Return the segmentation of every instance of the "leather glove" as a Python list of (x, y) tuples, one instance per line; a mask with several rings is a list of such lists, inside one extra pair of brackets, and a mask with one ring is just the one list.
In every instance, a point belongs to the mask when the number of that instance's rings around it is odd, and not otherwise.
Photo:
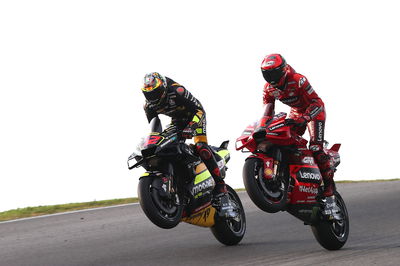
[(306, 125), (309, 121), (310, 120), (306, 118), (308, 117), (301, 116), (303, 117), (299, 117), (294, 119), (285, 119), (285, 124), (287, 125), (291, 125), (295, 127), (301, 127)]

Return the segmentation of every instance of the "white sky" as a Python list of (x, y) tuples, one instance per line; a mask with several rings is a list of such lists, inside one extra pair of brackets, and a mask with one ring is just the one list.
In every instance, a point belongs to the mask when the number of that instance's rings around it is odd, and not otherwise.
[[(142, 79), (146, 72), (157, 71), (184, 85), (201, 101), (207, 112), (209, 141), (214, 146), (229, 138), (232, 158), (226, 181), (234, 187), (243, 187), (241, 173), (245, 156), (234, 150), (234, 142), (246, 125), (259, 118), (262, 111), (262, 88), (264, 83), (260, 70), (261, 61), (266, 54), (278, 52), (299, 72), (307, 76), (316, 91), (325, 102), (327, 113), (326, 139), (332, 143), (342, 142), (342, 162), (336, 174), (336, 180), (360, 179), (399, 178), (396, 168), (397, 156), (400, 146), (397, 140), (399, 88), (397, 77), (397, 67), (400, 57), (399, 25), (400, 21), (396, 1), (261, 1), (97, 1), (39, 1), (0, 1), (0, 10), (0, 211), (20, 207), (120, 198), (136, 196), (137, 178), (144, 170), (127, 171), (126, 160), (141, 137), (147, 133), (148, 126), (142, 107), (144, 99), (140, 90)], [(276, 111), (288, 111), (286, 106), (277, 103)]]

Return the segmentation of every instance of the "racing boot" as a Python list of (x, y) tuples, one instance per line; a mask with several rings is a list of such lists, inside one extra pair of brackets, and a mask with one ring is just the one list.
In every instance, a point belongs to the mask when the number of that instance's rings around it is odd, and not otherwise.
[(213, 195), (213, 199), (212, 203), (213, 205), (218, 211), (219, 216), (227, 218), (234, 218), (238, 215), (233, 206), (230, 200), (224, 181), (217, 183), (216, 184), (212, 193)]
[(319, 168), (324, 184), (324, 189), (322, 195), (322, 215), (329, 220), (338, 220), (342, 219), (340, 214), (340, 209), (337, 207), (336, 202), (334, 195), (335, 190), (335, 184), (333, 179), (334, 173), (333, 167), (331, 163), (331, 159), (329, 155), (324, 152), (321, 147), (316, 150), (314, 148), (313, 156)]
[(219, 168), (216, 160), (211, 149), (210, 148), (207, 143), (202, 142), (198, 142), (196, 145), (196, 150), (199, 155), (203, 161), (206, 165), (212, 176), (216, 184), (212, 192), (213, 197), (212, 204), (218, 211), (219, 216), (229, 218), (233, 218), (237, 216), (237, 214), (234, 209), (228, 195), (225, 183), (223, 179), (224, 177)]
[(337, 206), (335, 197), (333, 194), (332, 196), (326, 197), (323, 199), (322, 200), (322, 204), (323, 208), (321, 213), (324, 218), (331, 221), (338, 221), (343, 219), (343, 217), (340, 208)]

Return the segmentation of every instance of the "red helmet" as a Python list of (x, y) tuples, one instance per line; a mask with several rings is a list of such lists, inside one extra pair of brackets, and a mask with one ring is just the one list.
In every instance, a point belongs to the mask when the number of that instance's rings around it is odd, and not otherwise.
[(151, 103), (155, 104), (159, 104), (164, 97), (165, 99), (167, 83), (165, 77), (156, 72), (151, 72), (153, 73), (146, 74), (144, 78), (144, 84), (142, 90), (143, 93), (146, 99)]
[(265, 57), (262, 63), (261, 68), (264, 79), (273, 86), (275, 87), (282, 86), (284, 82), (285, 78), (287, 74), (287, 65), (285, 59), (279, 54), (270, 54)]

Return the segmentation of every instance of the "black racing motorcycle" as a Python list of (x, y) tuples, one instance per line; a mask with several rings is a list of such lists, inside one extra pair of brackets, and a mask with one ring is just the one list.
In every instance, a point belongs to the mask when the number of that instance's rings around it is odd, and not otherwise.
[[(140, 177), (138, 187), (138, 194), (140, 205), (147, 217), (156, 225), (165, 229), (169, 229), (178, 225), (181, 221), (203, 227), (209, 227), (218, 241), (226, 245), (235, 245), (239, 243), (245, 234), (246, 226), (246, 218), (240, 198), (230, 186), (226, 185), (229, 197), (235, 213), (235, 217), (225, 217), (219, 213), (220, 206), (217, 200), (213, 198), (212, 193), (215, 183), (210, 173), (204, 163), (196, 153), (193, 145), (188, 145), (176, 127), (172, 126), (163, 131), (159, 118), (155, 117), (150, 121), (151, 132), (140, 147), (140, 154), (134, 152), (128, 159), (128, 168), (132, 169), (141, 166), (147, 171)], [(228, 141), (224, 141), (220, 147), (211, 146), (217, 159), (221, 173), (225, 173), (226, 165), (231, 155), (227, 149)]]

